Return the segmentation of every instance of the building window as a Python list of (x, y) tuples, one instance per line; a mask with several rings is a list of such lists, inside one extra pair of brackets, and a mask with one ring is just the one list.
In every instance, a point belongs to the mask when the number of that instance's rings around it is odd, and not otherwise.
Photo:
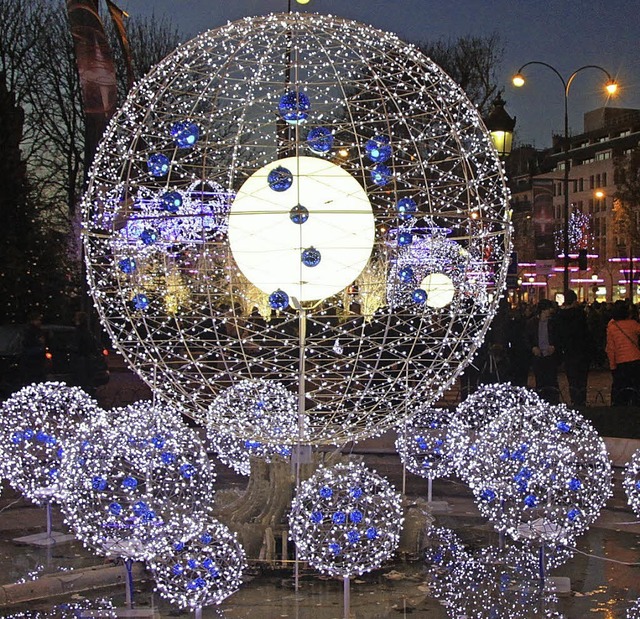
[(594, 189), (594, 177), (592, 174), (589, 178), (589, 189)]
[(599, 188), (601, 185), (601, 178), (600, 174), (597, 174), (596, 177), (595, 184), (596, 188)]
[(578, 182), (579, 191), (584, 191), (584, 179), (581, 177)]
[(608, 173), (604, 172), (602, 174), (602, 186), (605, 187), (607, 186), (607, 174)]
[(595, 157), (596, 161), (602, 161), (607, 160), (611, 158), (611, 151), (605, 151), (597, 153)]

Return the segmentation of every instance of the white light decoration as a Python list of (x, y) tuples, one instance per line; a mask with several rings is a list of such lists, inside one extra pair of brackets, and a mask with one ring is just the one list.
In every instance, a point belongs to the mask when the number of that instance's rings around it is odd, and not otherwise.
[(298, 423), (297, 398), (280, 384), (273, 381), (257, 379), (242, 381), (220, 393), (209, 407), (206, 422), (207, 437), (221, 461), (243, 475), (250, 475), (250, 456), (256, 456), (268, 461), (275, 456), (289, 457), (291, 453), (289, 445), (295, 443), (299, 434), (304, 438), (304, 427), (299, 428)]
[(313, 476), (301, 484), (293, 501), (290, 517), (290, 537), (296, 544), (299, 559), (306, 561), (317, 570), (331, 575), (345, 578), (367, 572), (379, 567), (391, 557), (398, 545), (403, 519), (400, 496), (387, 481), (361, 464), (347, 463), (329, 468), (320, 467)]
[(626, 619), (640, 619), (640, 599), (636, 600), (632, 606), (627, 609), (626, 614)]
[(636, 516), (640, 517), (640, 449), (634, 452), (630, 460), (625, 466), (622, 481), (622, 485), (624, 489), (630, 506)]
[(59, 470), (64, 450), (69, 439), (73, 437), (80, 422), (97, 414), (100, 410), (96, 401), (80, 388), (68, 386), (60, 382), (45, 382), (24, 387), (10, 396), (2, 405), (0, 412), (0, 440), (3, 465), (3, 477), (7, 477), (12, 487), (38, 505), (61, 499), (64, 489), (59, 480)]
[[(202, 34), (176, 50), (139, 82), (110, 124), (96, 156), (82, 208), (89, 287), (104, 326), (118, 349), (161, 400), (178, 401), (200, 423), (219, 392), (240, 381), (261, 378), (279, 383), (298, 396), (307, 429), (303, 442), (310, 445), (360, 440), (396, 426), (399, 402), (433, 402), (451, 386), (480, 344), (497, 307), (510, 256), (509, 196), (501, 163), (476, 108), (446, 74), (415, 47), (386, 32), (334, 16), (293, 13), (246, 18)], [(215, 212), (224, 222), (208, 225), (208, 215), (191, 208), (193, 187), (200, 183), (216, 189)], [(401, 287), (399, 266), (406, 262), (415, 272), (403, 271)], [(440, 231), (425, 240), (424, 227)]]
[(66, 521), (80, 540), (89, 548), (101, 554), (132, 560), (149, 560), (159, 553), (168, 550), (175, 541), (186, 541), (201, 531), (203, 525), (209, 518), (214, 491), (215, 473), (195, 432), (184, 424), (177, 412), (166, 405), (154, 405), (150, 402), (138, 402), (125, 408), (114, 409), (80, 428), (74, 441), (69, 443), (63, 459), (61, 475), (67, 490), (66, 500), (62, 503), (62, 511)]
[(430, 479), (449, 476), (454, 473), (455, 469), (453, 461), (448, 451), (450, 444), (447, 440), (447, 436), (453, 413), (445, 409), (439, 409), (421, 405), (403, 425), (397, 428), (398, 435), (395, 444), (401, 460), (408, 470), (415, 475)]
[(448, 432), (445, 448), (453, 460), (458, 475), (463, 479), (467, 480), (467, 456), (470, 451), (474, 450), (481, 431), (486, 425), (505, 411), (536, 410), (540, 408), (544, 408), (545, 404), (536, 393), (530, 390), (507, 383), (498, 383), (494, 384), (481, 384), (475, 392), (470, 395), (456, 407), (455, 414), (452, 418)]
[(236, 591), (242, 583), (243, 572), (247, 566), (245, 553), (235, 534), (218, 521), (210, 520), (205, 526), (202, 532), (189, 541), (175, 543), (172, 552), (158, 557), (149, 562), (149, 566), (156, 583), (156, 589), (161, 596), (182, 609), (189, 609), (193, 610), (220, 603)]
[[(341, 167), (321, 158), (301, 156), (281, 159), (259, 169), (244, 182), (233, 203), (229, 217), (229, 244), (235, 261), (247, 279), (267, 294), (279, 289), (301, 301), (321, 300), (339, 293), (356, 279), (369, 260), (374, 243), (374, 217), (366, 192), (354, 177)], [(289, 170), (293, 177), (291, 186), (286, 191), (274, 191), (268, 181), (269, 173), (278, 168)], [(313, 247), (321, 254), (318, 265), (306, 266), (302, 259), (303, 250)], [(296, 224), (291, 221), (292, 213), (296, 218), (296, 209), (304, 208), (304, 217), (308, 218), (304, 223)]]
[(472, 449), (466, 453), (465, 478), (473, 493), (480, 512), (490, 519), (496, 529), (508, 533), (513, 539), (527, 539), (541, 543), (569, 545), (596, 519), (612, 491), (612, 470), (605, 444), (590, 423), (578, 413), (567, 408), (563, 405), (553, 406), (547, 404), (538, 407), (522, 406), (505, 406), (501, 414), (482, 428)]

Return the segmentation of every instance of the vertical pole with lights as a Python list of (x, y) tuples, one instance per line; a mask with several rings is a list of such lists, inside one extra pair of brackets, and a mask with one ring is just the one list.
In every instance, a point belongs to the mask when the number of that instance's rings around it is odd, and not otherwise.
[(531, 65), (540, 65), (549, 68), (560, 80), (563, 86), (564, 96), (564, 120), (563, 153), (564, 166), (563, 175), (563, 277), (563, 292), (569, 291), (569, 225), (570, 203), (569, 197), (570, 149), (568, 111), (568, 99), (571, 86), (576, 76), (585, 69), (596, 69), (604, 73), (607, 78), (605, 89), (609, 95), (614, 95), (617, 91), (618, 85), (609, 72), (597, 65), (585, 65), (575, 70), (565, 79), (556, 68), (547, 63), (539, 61), (533, 61), (523, 64), (513, 77), (513, 86), (520, 87), (526, 83), (522, 70)]

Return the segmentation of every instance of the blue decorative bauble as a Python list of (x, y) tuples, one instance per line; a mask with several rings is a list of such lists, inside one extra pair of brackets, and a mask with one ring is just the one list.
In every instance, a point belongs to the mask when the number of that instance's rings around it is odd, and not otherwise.
[(171, 129), (171, 135), (174, 139), (178, 147), (183, 148), (190, 148), (199, 140), (199, 128), (195, 123), (185, 122), (176, 122)]
[(359, 542), (361, 537), (358, 531), (352, 530), (347, 533), (347, 538), (349, 543), (354, 544), (358, 543)]
[(527, 507), (534, 507), (538, 504), (538, 500), (536, 496), (531, 494), (525, 497), (524, 502)]
[(366, 532), (366, 535), (368, 539), (373, 540), (377, 538), (378, 536), (378, 532), (376, 528), (374, 527), (369, 527)]
[(384, 164), (380, 163), (375, 166), (371, 171), (370, 176), (373, 183), (379, 186), (384, 186), (391, 180), (392, 176), (392, 172), (390, 168)]
[(366, 142), (365, 147), (365, 151), (370, 160), (375, 163), (382, 163), (386, 161), (391, 157), (392, 151), (390, 144), (390, 140), (388, 136), (378, 135)]
[(309, 216), (309, 212), (307, 208), (302, 205), (298, 204), (291, 209), (289, 215), (292, 222), (299, 225), (304, 224), (308, 220)]
[(328, 486), (324, 486), (320, 489), (319, 493), (322, 498), (328, 498), (332, 497), (333, 493), (332, 489)]
[(572, 508), (567, 514), (567, 518), (571, 521), (573, 521), (577, 519), (581, 514), (580, 510), (576, 508)]
[(109, 505), (109, 512), (115, 515), (119, 515), (122, 511), (122, 507), (119, 503), (115, 502), (114, 502)]
[(427, 299), (427, 292), (423, 289), (419, 288), (412, 291), (412, 298), (413, 302), (420, 305), (425, 303)]
[(158, 234), (156, 230), (149, 228), (145, 229), (141, 232), (139, 237), (143, 244), (148, 246), (156, 243), (158, 239)]
[(315, 267), (320, 263), (321, 259), (321, 252), (313, 247), (305, 249), (302, 253), (301, 258), (303, 264), (308, 267)]
[(136, 269), (136, 261), (132, 258), (124, 258), (118, 262), (118, 266), (121, 271), (126, 274), (132, 274)]
[(161, 204), (163, 209), (171, 213), (176, 213), (183, 204), (183, 200), (182, 196), (179, 192), (175, 191), (171, 191), (166, 193), (161, 196)]
[(124, 478), (122, 482), (122, 486), (126, 488), (133, 489), (137, 487), (138, 483), (138, 481), (133, 477), (129, 477)]
[(310, 149), (311, 150), (316, 153), (325, 153), (332, 149), (334, 138), (330, 130), (325, 127), (317, 127), (310, 130), (307, 136), (307, 142)]
[(483, 490), (480, 496), (481, 499), (489, 503), (495, 500), (496, 496), (496, 492), (491, 489), (486, 489), (484, 490)]
[(569, 489), (573, 491), (577, 491), (581, 489), (582, 485), (582, 483), (579, 479), (575, 478), (573, 478), (569, 481), (568, 485)]
[(346, 521), (346, 516), (345, 512), (340, 511), (333, 513), (332, 519), (333, 523), (338, 524), (344, 524)]
[(350, 512), (349, 517), (350, 521), (354, 523), (358, 523), (362, 521), (363, 517), (363, 515), (362, 511), (358, 510), (353, 510), (355, 511)]
[(334, 542), (329, 544), (329, 549), (333, 554), (338, 555), (341, 553), (341, 546)]
[(401, 282), (406, 283), (411, 282), (414, 277), (414, 273), (412, 268), (408, 266), (405, 266), (400, 268), (398, 272), (398, 276)]
[(144, 310), (148, 308), (149, 302), (148, 298), (144, 294), (140, 293), (135, 295), (132, 300), (133, 305), (136, 310)]
[(398, 235), (398, 246), (407, 246), (412, 244), (413, 240), (413, 234), (408, 231), (401, 231)]
[(275, 191), (280, 192), (285, 191), (291, 187), (293, 183), (293, 175), (290, 170), (282, 166), (278, 166), (269, 172), (267, 179), (270, 188)]
[(283, 119), (290, 124), (297, 124), (305, 121), (308, 117), (308, 111), (311, 106), (308, 96), (303, 92), (289, 91), (281, 97), (279, 104), (279, 111)]
[(277, 290), (270, 294), (269, 299), (269, 304), (272, 309), (278, 310), (282, 310), (286, 309), (289, 305), (289, 297), (283, 290)]
[(166, 176), (170, 168), (170, 161), (168, 157), (161, 153), (152, 153), (147, 160), (147, 165), (148, 171), (151, 176), (158, 177)]
[(396, 208), (397, 208), (398, 215), (401, 219), (406, 220), (412, 217), (417, 211), (417, 204), (413, 199), (409, 198), (403, 198), (398, 201)]
[(316, 524), (317, 524), (321, 523), (323, 519), (323, 515), (322, 512), (317, 511), (313, 511), (311, 515), (311, 521)]

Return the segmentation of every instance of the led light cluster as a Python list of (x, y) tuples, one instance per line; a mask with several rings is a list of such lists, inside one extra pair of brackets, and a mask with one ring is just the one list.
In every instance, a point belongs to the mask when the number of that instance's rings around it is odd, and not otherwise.
[(629, 462), (625, 465), (622, 482), (623, 487), (627, 496), (628, 502), (634, 513), (640, 517), (640, 450), (636, 450), (633, 454)]
[(24, 387), (10, 396), (2, 405), (0, 411), (0, 439), (3, 476), (8, 478), (11, 486), (39, 505), (52, 500), (60, 500), (64, 491), (59, 478), (59, 469), (66, 444), (75, 434), (80, 423), (93, 417), (100, 410), (95, 400), (78, 387), (70, 387), (60, 382), (45, 382)]
[(449, 453), (450, 443), (446, 440), (453, 414), (446, 409), (438, 409), (421, 405), (405, 423), (397, 428), (398, 435), (395, 444), (401, 460), (408, 470), (415, 475), (431, 479), (448, 476), (455, 472), (453, 461)]
[(293, 501), (289, 519), (291, 539), (295, 542), (299, 558), (320, 571), (335, 576), (348, 577), (370, 571), (380, 566), (391, 557), (398, 545), (403, 519), (400, 496), (387, 481), (361, 464), (347, 463), (328, 468), (320, 467), (312, 477), (302, 483)]
[(196, 609), (220, 603), (240, 587), (243, 573), (247, 566), (245, 553), (235, 534), (218, 521), (210, 520), (204, 527), (203, 532), (186, 542), (179, 541), (174, 544), (172, 552), (157, 557), (148, 563), (156, 583), (156, 589), (162, 597), (183, 609)]
[(66, 449), (61, 470), (61, 480), (67, 488), (67, 498), (61, 506), (66, 521), (80, 540), (91, 549), (101, 554), (137, 560), (149, 560), (178, 541), (187, 541), (200, 532), (209, 515), (214, 492), (215, 473), (195, 432), (185, 425), (175, 410), (148, 402), (139, 402), (124, 408), (114, 409), (81, 427)]
[[(82, 207), (89, 287), (102, 321), (115, 344), (162, 400), (177, 401), (199, 422), (220, 392), (238, 381), (259, 378), (275, 381), (297, 395), (304, 380), (305, 443), (318, 444), (358, 440), (396, 426), (399, 402), (431, 402), (442, 395), (468, 363), (494, 315), (510, 256), (509, 196), (502, 167), (476, 108), (449, 77), (418, 50), (391, 34), (333, 16), (293, 13), (243, 19), (203, 34), (177, 49), (139, 82), (112, 121), (97, 154)], [(261, 246), (240, 235), (232, 245), (232, 218), (243, 231), (245, 221), (271, 219), (282, 224), (249, 226)], [(256, 208), (239, 209), (240, 193), (250, 180), (264, 198)], [(297, 240), (281, 268), (273, 266), (273, 251), (284, 242), (285, 232)], [(203, 200), (194, 194), (198, 187), (210, 187), (215, 196)], [(358, 190), (358, 211), (352, 209), (354, 192), (342, 190), (351, 181)], [(290, 290), (277, 283), (285, 271), (295, 279)], [(253, 252), (258, 258), (245, 273), (242, 260)], [(300, 352), (303, 338), (304, 379), (300, 377)], [(318, 224), (327, 243), (314, 241)], [(322, 272), (326, 286), (314, 282)]]
[(473, 448), (468, 450), (465, 460), (465, 478), (473, 493), (480, 512), (491, 520), (496, 529), (506, 532), (515, 539), (527, 539), (557, 544), (568, 545), (596, 519), (611, 493), (612, 470), (605, 444), (588, 421), (563, 405), (553, 406), (542, 402), (542, 406), (505, 406), (502, 412), (479, 431)]

